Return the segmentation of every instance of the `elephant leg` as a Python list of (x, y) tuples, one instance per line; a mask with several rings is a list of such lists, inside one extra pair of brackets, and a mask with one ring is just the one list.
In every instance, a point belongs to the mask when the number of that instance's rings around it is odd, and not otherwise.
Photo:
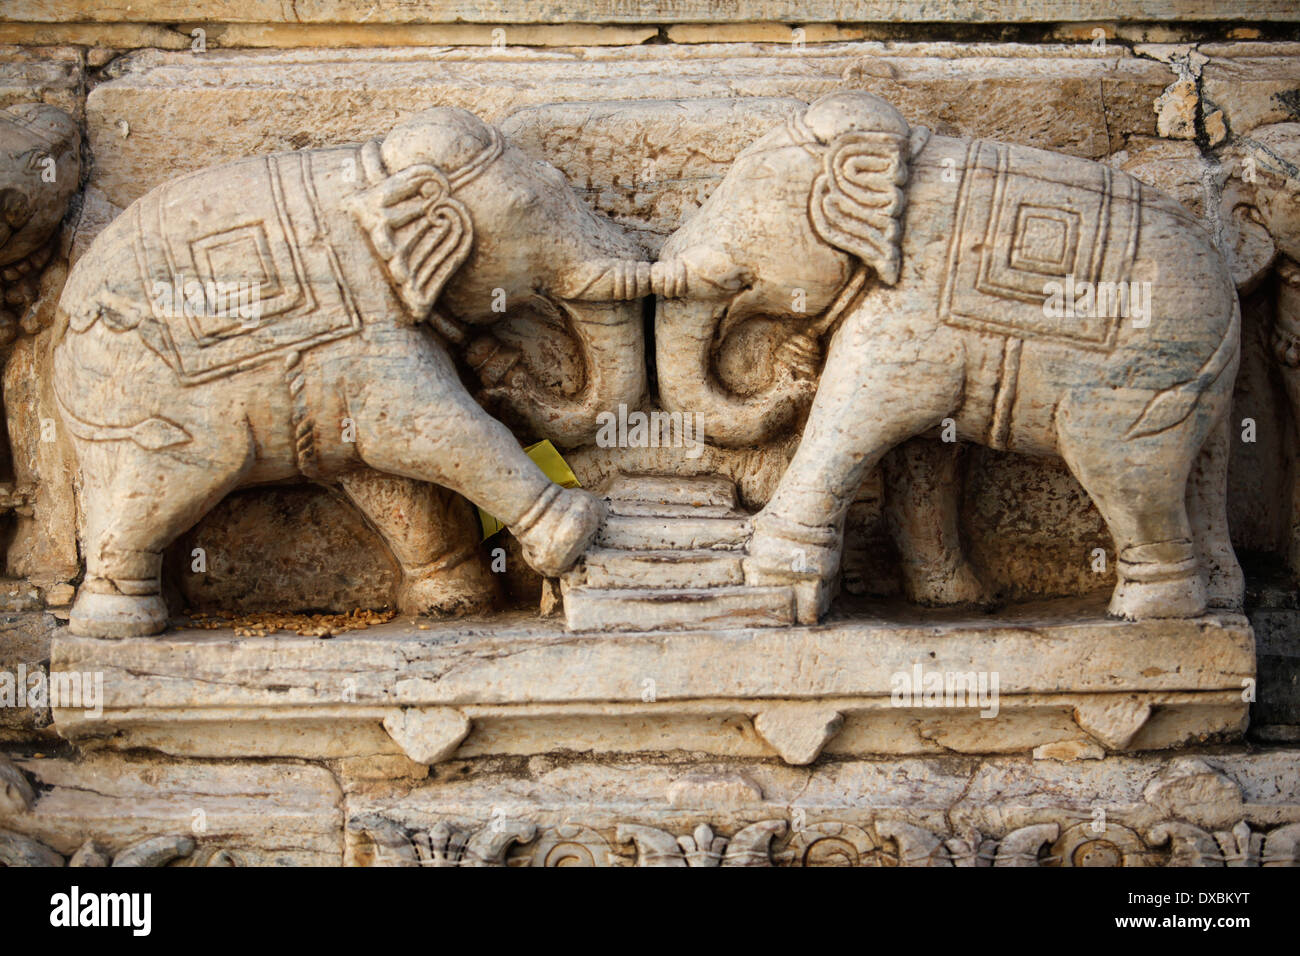
[(1094, 502), (1110, 530), (1117, 553), (1117, 583), (1108, 609), (1111, 615), (1131, 620), (1198, 617), (1207, 607), (1205, 581), (1185, 502), (1192, 460), (1205, 439), (1205, 427), (1195, 412), (1182, 422), (1154, 435), (1124, 441), (1119, 435), (1126, 423), (1133, 419), (1133, 406), (1121, 407), (1099, 392), (1076, 394), (1061, 403), (1057, 416), (1058, 443), (1063, 460)]
[(403, 477), (366, 470), (344, 476), (339, 482), (344, 493), (359, 508), (386, 541), (402, 568), (403, 578), (397, 605), (403, 613), (465, 613), (491, 609), (499, 591), (479, 551), (479, 525), (467, 500), (444, 487)]
[(893, 335), (868, 323), (846, 327), (835, 337), (799, 448), (766, 507), (756, 517), (745, 563), (746, 581), (753, 584), (818, 580), (815, 612), (801, 599), (801, 621), (823, 613), (832, 598), (841, 555), (844, 517), (854, 493), (868, 470), (875, 467), (884, 453), (905, 440), (940, 424), (959, 405), (964, 374), (960, 348), (940, 336)]
[(964, 553), (961, 543), (959, 513), (961, 493), (961, 445), (914, 437), (894, 449), (882, 459), (886, 478), (886, 515), (902, 560), (904, 591), (909, 600), (925, 605), (938, 606), (985, 602), (990, 595)]
[(605, 512), (601, 500), (580, 489), (565, 489), (550, 481), (522, 449), (509, 430), (482, 410), (467, 393), (448, 357), (439, 349), (406, 339), (394, 353), (358, 362), (348, 400), (348, 412), (356, 424), (358, 454), (367, 465), (380, 471), (442, 486), (458, 493), (498, 517), (520, 539), (527, 562), (544, 575), (555, 576), (566, 570), (579, 558), (595, 536)]
[(240, 426), (219, 428), (207, 423), (205, 428), (190, 428), (192, 435), (204, 436), (200, 447), (193, 441), (175, 450), (144, 450), (125, 440), (103, 441), (74, 440), (81, 473), (86, 573), (69, 616), (69, 630), (77, 635), (118, 638), (153, 634), (165, 629), (169, 613), (161, 595), (161, 562), (163, 550), (238, 485), (255, 456), (251, 436)]
[(1226, 413), (1220, 422), (1214, 426), (1194, 464), (1189, 481), (1186, 501), (1194, 539), (1206, 575), (1207, 599), (1210, 607), (1239, 610), (1243, 607), (1245, 580), (1230, 538), (1227, 508), (1227, 483), (1231, 436), (1231, 424)]

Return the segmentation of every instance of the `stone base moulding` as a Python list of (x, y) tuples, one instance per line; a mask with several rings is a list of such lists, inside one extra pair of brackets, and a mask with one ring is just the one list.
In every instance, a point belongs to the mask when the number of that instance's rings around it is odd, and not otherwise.
[(1075, 765), (1017, 757), (930, 756), (829, 760), (814, 770), (770, 760), (627, 758), (616, 765), (565, 755), (456, 761), (432, 775), (395, 771), (402, 758), (329, 761), (323, 766), (290, 761), (216, 762), (99, 753), (78, 758), (18, 757), (7, 767), (31, 789), (31, 800), (0, 808), (0, 864), (11, 866), (243, 866), (288, 865), (418, 866), (1018, 866), (1296, 866), (1300, 861), (1299, 750), (1260, 752), (1205, 748), (1180, 755), (1116, 755)]
[(344, 859), (352, 866), (906, 866), (910, 867), (1297, 866), (1300, 834), (1294, 797), (1294, 751), (1265, 755), (1113, 757), (1074, 768), (1011, 757), (968, 762), (952, 757), (838, 762), (814, 772), (776, 766), (699, 766), (683, 776), (680, 768), (635, 765), (580, 772), (568, 764), (539, 770), (537, 778), (485, 788), (472, 779), (353, 795), (348, 804)]
[(1040, 758), (1075, 759), (1233, 738), (1244, 731), (1255, 670), (1253, 634), (1244, 616), (1223, 613), (1189, 621), (1125, 622), (1106, 618), (1097, 603), (1070, 600), (1022, 607), (1001, 620), (958, 612), (906, 612), (904, 624), (866, 618), (800, 627), (590, 635), (567, 633), (559, 622), (522, 614), (422, 624), (406, 619), (328, 640), (278, 635), (242, 639), (210, 631), (178, 630), (159, 637), (114, 641), (76, 637), (62, 629), (52, 638), (51, 671), (103, 674), (102, 714), (61, 706), (52, 710), (56, 731), (84, 748), (150, 749), (178, 756), (336, 758), (401, 753), (424, 765), (455, 758), (572, 752), (624, 754), (678, 751), (809, 764), (821, 754), (1031, 753)]

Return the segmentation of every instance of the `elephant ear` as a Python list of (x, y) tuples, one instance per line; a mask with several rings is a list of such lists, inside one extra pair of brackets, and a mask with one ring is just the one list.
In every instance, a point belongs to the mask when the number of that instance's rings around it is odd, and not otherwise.
[(1276, 246), (1255, 205), (1253, 189), (1234, 175), (1224, 186), (1220, 207), (1227, 248), (1227, 254), (1234, 284), (1244, 294), (1254, 288), (1269, 271), (1276, 257)]
[(901, 265), (901, 216), (904, 206), (903, 188), (907, 177), (908, 138), (891, 133), (855, 131), (843, 134), (830, 143), (823, 157), (823, 167), (813, 182), (810, 197), (810, 216), (815, 229), (822, 239), (834, 246), (857, 257), (872, 268), (883, 282), (892, 286), (898, 281)]
[(422, 320), (429, 315), (444, 285), (469, 255), (473, 234), (472, 220), (466, 207), (453, 197), (446, 177), (433, 165), (415, 165), (402, 170), (357, 195), (350, 204), (352, 213), (364, 230), (387, 271), (391, 284), (415, 320)]

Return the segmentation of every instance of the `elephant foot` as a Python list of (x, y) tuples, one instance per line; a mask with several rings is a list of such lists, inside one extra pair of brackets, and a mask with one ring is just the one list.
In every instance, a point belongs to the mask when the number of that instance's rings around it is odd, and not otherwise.
[(477, 555), (465, 555), (462, 560), (449, 567), (446, 560), (423, 566), (403, 568), (403, 579), (396, 602), (401, 613), (421, 615), (431, 614), (457, 616), (491, 610), (495, 604), (498, 591), (496, 583)]
[(1138, 563), (1121, 557), (1118, 568), (1119, 582), (1114, 590), (1108, 611), (1112, 616), (1134, 621), (1164, 618), (1192, 618), (1202, 616), (1207, 610), (1207, 591), (1199, 560), (1194, 555), (1178, 561), (1149, 561)]
[(511, 529), (522, 546), (524, 558), (530, 566), (546, 577), (555, 577), (568, 570), (589, 547), (600, 527), (605, 515), (605, 505), (598, 497), (580, 489), (568, 489), (552, 486), (517, 526)]
[(84, 585), (79, 591), (69, 617), (69, 631), (78, 636), (106, 638), (121, 638), (154, 635), (164, 630), (169, 620), (168, 610), (160, 595), (134, 595), (88, 591)]
[(951, 567), (941, 568), (908, 569), (904, 578), (904, 590), (908, 600), (921, 605), (936, 607), (967, 605), (986, 607), (994, 604), (994, 596), (984, 584), (968, 560), (962, 559)]
[(755, 519), (755, 529), (749, 540), (746, 555), (742, 563), (746, 584), (751, 586), (792, 585), (795, 591), (797, 617), (800, 624), (815, 624), (827, 610), (837, 590), (841, 557), (839, 535), (833, 530), (800, 525), (760, 513)]
[(753, 520), (753, 531), (748, 541), (746, 565), (771, 576), (779, 576), (789, 580), (813, 577), (829, 579), (837, 575), (841, 560), (841, 543), (839, 533), (833, 528), (808, 526), (760, 511)]

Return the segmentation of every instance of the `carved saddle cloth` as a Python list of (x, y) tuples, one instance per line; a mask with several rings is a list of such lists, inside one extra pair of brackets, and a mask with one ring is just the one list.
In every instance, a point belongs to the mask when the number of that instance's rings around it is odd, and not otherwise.
[(1072, 290), (1084, 282), (1127, 282), (1136, 256), (1142, 199), (1140, 182), (1103, 166), (1033, 149), (975, 140), (967, 148), (938, 314), (945, 323), (1020, 338), (1049, 338), (1088, 348), (1110, 349), (1122, 317), (1103, 313), (1115, 309), (1067, 309), (1058, 317), (1044, 307), (1051, 281)]
[(137, 206), (136, 252), (146, 296), (152, 304), (153, 320), (140, 330), (187, 385), (209, 380), (290, 352), (356, 333), (362, 323), (333, 247), (329, 244), (312, 175), (310, 151), (255, 158), (180, 178), (147, 195)]

